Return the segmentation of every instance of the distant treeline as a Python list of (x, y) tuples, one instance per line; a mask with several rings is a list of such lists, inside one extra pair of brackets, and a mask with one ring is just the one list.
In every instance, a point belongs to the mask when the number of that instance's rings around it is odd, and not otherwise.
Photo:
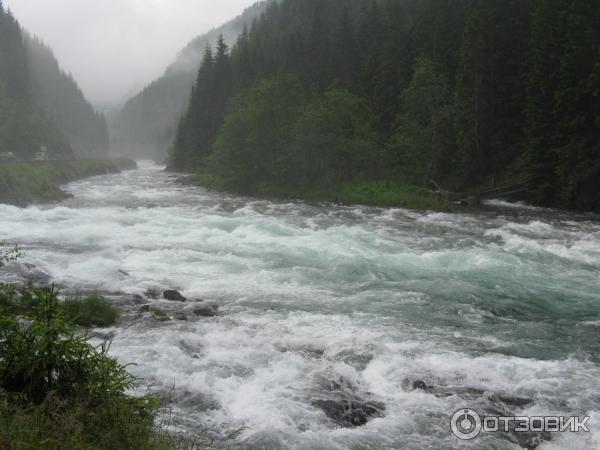
[(109, 149), (108, 129), (104, 116), (95, 112), (71, 76), (62, 71), (51, 50), (38, 40), (28, 35), (21, 27), (9, 11), (4, 8), (0, 0), (0, 152), (11, 152), (24, 159), (30, 158), (43, 146), (48, 148), (48, 155), (53, 158), (94, 157), (106, 155)]
[(170, 166), (176, 170), (208, 172), (233, 188), (250, 192), (270, 186), (297, 189), (310, 186), (326, 189), (347, 182), (381, 180), (430, 186), (432, 179), (445, 190), (457, 191), (527, 182), (527, 199), (539, 204), (584, 209), (600, 209), (600, 2), (593, 0), (273, 0), (258, 22), (244, 31), (231, 51), (222, 39), (214, 50), (207, 47), (186, 115), (180, 121), (170, 156)]
[(164, 74), (126, 102), (122, 109), (110, 119), (111, 148), (115, 151), (129, 156), (150, 159), (165, 160), (166, 150), (173, 141), (178, 120), (185, 111), (201, 60), (204, 49), (207, 45), (214, 45), (221, 34), (227, 43), (234, 43), (244, 28), (249, 25), (264, 11), (266, 2), (258, 2), (245, 10), (240, 16), (223, 25), (195, 38), (184, 48), (173, 63), (166, 70)]

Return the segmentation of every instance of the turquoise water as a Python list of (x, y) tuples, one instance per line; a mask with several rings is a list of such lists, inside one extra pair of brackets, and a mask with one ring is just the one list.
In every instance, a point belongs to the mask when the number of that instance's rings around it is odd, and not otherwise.
[[(30, 274), (62, 284), (66, 289), (106, 291), (124, 313), (116, 328), (101, 331), (113, 339), (112, 353), (121, 360), (138, 364), (132, 370), (146, 380), (143, 388), (159, 392), (173, 391), (172, 430), (223, 438), (234, 430), (242, 430), (233, 443), (243, 448), (353, 449), (372, 448), (446, 449), (453, 448), (522, 448), (539, 441), (541, 449), (600, 448), (600, 218), (495, 202), (476, 213), (446, 213), (251, 200), (179, 185), (157, 165), (141, 164), (139, 170), (87, 179), (67, 186), (75, 197), (59, 204), (21, 209), (0, 204), (0, 236), (23, 245), (25, 262), (37, 266), (32, 269), (16, 263), (0, 274), (5, 280)], [(451, 436), (449, 422), (454, 411), (467, 406), (485, 414), (590, 416), (590, 433), (552, 435), (549, 440), (512, 433), (483, 434), (476, 441), (464, 442)], [(186, 297), (219, 304), (220, 314), (217, 318), (194, 317), (191, 305), (144, 299), (167, 311), (174, 319), (162, 322), (138, 313), (140, 298), (149, 289), (178, 288)], [(381, 406), (381, 411), (359, 427), (343, 427), (318, 402), (351, 398)], [(189, 320), (176, 320), (175, 315), (183, 312)]]

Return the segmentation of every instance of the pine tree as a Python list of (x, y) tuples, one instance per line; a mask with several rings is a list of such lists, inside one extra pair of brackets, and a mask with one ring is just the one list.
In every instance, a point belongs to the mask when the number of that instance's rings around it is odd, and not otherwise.
[(334, 86), (349, 89), (354, 85), (355, 68), (359, 54), (354, 25), (351, 18), (348, 6), (345, 6), (342, 12), (333, 36), (329, 72), (329, 76)]

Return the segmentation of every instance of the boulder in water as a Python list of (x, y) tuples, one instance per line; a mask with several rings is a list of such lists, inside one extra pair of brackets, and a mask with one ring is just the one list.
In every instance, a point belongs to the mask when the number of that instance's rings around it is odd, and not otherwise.
[(187, 300), (186, 298), (177, 291), (175, 290), (167, 290), (163, 292), (163, 295), (164, 299), (171, 301), (182, 302), (186, 302)]
[(160, 298), (160, 293), (158, 289), (151, 288), (147, 290), (146, 291), (144, 295), (147, 296), (145, 297), (154, 300), (158, 300), (159, 296)]
[(202, 303), (193, 306), (192, 311), (195, 315), (203, 317), (213, 317), (218, 315), (218, 308), (211, 304)]
[(176, 312), (173, 314), (174, 319), (181, 321), (186, 321), (187, 319), (187, 317), (185, 313), (180, 311)]
[[(317, 407), (323, 411), (327, 417), (333, 421), (336, 425), (347, 428), (353, 428), (363, 426), (372, 418), (383, 417), (385, 409), (385, 405), (380, 402), (374, 401), (359, 395), (358, 390), (351, 382), (344, 377), (338, 381), (334, 380), (328, 380), (324, 383), (321, 383), (326, 390), (327, 394), (321, 398), (316, 398), (311, 401), (312, 405)], [(371, 395), (366, 393), (367, 396)]]
[(350, 397), (338, 399), (321, 399), (315, 400), (311, 403), (320, 409), (332, 420), (337, 424), (343, 427), (352, 428), (365, 425), (371, 418), (378, 417), (382, 417), (385, 406), (379, 402), (373, 402), (361, 400), (357, 397)]

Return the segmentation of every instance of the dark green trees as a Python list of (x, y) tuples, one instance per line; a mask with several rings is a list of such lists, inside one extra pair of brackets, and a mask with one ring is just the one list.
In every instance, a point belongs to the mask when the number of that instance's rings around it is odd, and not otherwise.
[(426, 185), (433, 180), (441, 180), (452, 166), (452, 153), (454, 149), (453, 106), (447, 79), (436, 70), (431, 60), (419, 57), (415, 65), (413, 78), (410, 84), (401, 95), (401, 112), (396, 120), (396, 130), (386, 147), (386, 156), (388, 177), (405, 179), (417, 184)]
[(103, 116), (95, 112), (71, 77), (62, 72), (50, 49), (23, 31), (10, 12), (5, 10), (0, 5), (0, 152), (13, 152), (17, 157), (29, 159), (43, 147), (48, 149), (48, 157), (55, 159), (70, 159), (74, 156), (73, 147), (78, 156), (88, 157), (105, 155), (109, 147), (107, 126)]
[[(460, 191), (528, 182), (524, 199), (544, 204), (587, 209), (600, 208), (599, 94), (600, 90), (599, 3), (593, 0), (351, 0), (341, 2), (284, 0), (272, 3), (250, 29), (244, 31), (230, 53), (220, 44), (214, 58), (206, 58), (171, 153), (171, 166), (179, 170), (206, 170), (238, 184), (238, 188), (252, 190), (259, 183), (295, 187), (296, 191), (316, 185), (323, 189), (351, 181), (385, 181), (431, 186), (433, 181), (446, 189)], [(281, 88), (284, 79), (291, 79), (306, 93), (296, 98), (283, 96)]]
[(201, 167), (206, 165), (206, 160), (210, 155), (218, 132), (224, 120), (228, 101), (232, 90), (233, 78), (229, 56), (229, 49), (222, 36), (217, 41), (216, 55), (210, 47), (206, 48), (197, 79), (192, 92), (187, 114), (180, 123), (177, 131), (174, 146), (171, 152), (170, 166), (181, 171), (187, 167)]
[(104, 116), (95, 111), (71, 76), (63, 72), (51, 49), (46, 46), (39, 40), (26, 35), (25, 40), (30, 77), (30, 87), (32, 97), (48, 119), (60, 129), (71, 145), (77, 157), (86, 158), (96, 158), (106, 156), (109, 151), (108, 127)]
[(552, 205), (573, 206), (585, 209), (599, 208), (600, 202), (600, 96), (598, 72), (600, 63), (600, 33), (598, 25), (600, 18), (600, 6), (597, 2), (578, 0), (554, 2), (538, 0), (533, 21), (531, 52), (532, 65), (530, 75), (527, 131), (529, 140), (527, 152), (536, 200), (544, 204)]
[[(207, 45), (214, 46), (219, 36), (223, 36), (226, 43), (233, 44), (245, 28), (249, 33), (252, 22), (261, 15), (266, 6), (267, 1), (257, 1), (239, 16), (225, 24), (193, 39), (179, 54), (174, 62), (167, 68), (162, 76), (151, 83), (130, 99), (126, 103), (111, 122), (111, 146), (114, 150), (136, 157), (163, 161), (167, 155), (167, 150), (173, 144), (181, 116), (186, 113), (192, 88), (196, 83), (199, 68), (203, 59), (204, 51)], [(236, 68), (236, 74), (243, 74), (240, 81), (247, 87), (247, 80), (251, 79), (246, 69), (252, 65)], [(245, 57), (236, 58), (236, 64), (243, 62)], [(241, 46), (237, 49), (241, 52)]]
[(72, 157), (71, 149), (68, 143), (59, 130), (40, 112), (31, 93), (30, 73), (25, 44), (23, 34), (19, 25), (10, 12), (0, 8), (0, 152), (10, 152), (19, 157), (29, 158), (44, 145), (48, 147), (52, 157)]
[(216, 141), (212, 164), (212, 169), (227, 180), (227, 182), (237, 189), (252, 191), (256, 189), (257, 184), (264, 183), (279, 185), (286, 183), (287, 172), (290, 168), (291, 157), (289, 144), (292, 134), (292, 128), (301, 106), (307, 99), (307, 94), (305, 89), (297, 78), (284, 75), (275, 79), (262, 81), (258, 86), (237, 97), (232, 101), (230, 114), (228, 115)]

